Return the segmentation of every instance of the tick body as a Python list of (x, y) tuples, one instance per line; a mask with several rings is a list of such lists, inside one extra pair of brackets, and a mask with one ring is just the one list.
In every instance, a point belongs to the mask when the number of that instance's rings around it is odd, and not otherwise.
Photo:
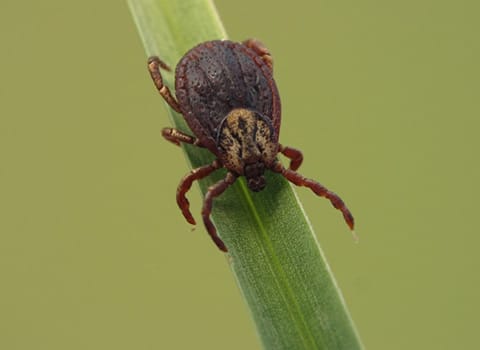
[[(149, 72), (160, 94), (173, 109), (184, 116), (185, 120), (195, 136), (191, 136), (172, 128), (163, 128), (162, 134), (167, 140), (179, 146), (181, 142), (206, 148), (217, 157), (212, 163), (193, 170), (182, 179), (177, 190), (177, 202), (188, 223), (195, 224), (186, 195), (193, 182), (207, 176), (216, 170), (223, 167), (228, 170), (226, 177), (209, 188), (204, 200), (202, 216), (206, 229), (219, 249), (226, 252), (227, 248), (218, 235), (210, 217), (214, 198), (220, 195), (240, 176), (245, 176), (249, 189), (255, 192), (263, 190), (266, 185), (264, 173), (268, 170), (282, 174), (286, 179), (298, 186), (306, 186), (318, 195), (329, 199), (335, 208), (341, 211), (348, 226), (353, 230), (354, 222), (353, 217), (341, 199), (316, 181), (304, 177), (296, 172), (303, 160), (302, 152), (293, 148), (282, 146), (279, 142), (279, 136), (281, 120), (281, 108), (279, 95), (273, 76), (273, 60), (268, 50), (258, 40), (250, 39), (240, 44), (226, 40), (205, 42), (194, 47), (183, 56), (177, 65), (175, 73), (175, 97), (163, 83), (160, 68), (170, 70), (168, 66), (157, 57), (151, 57), (148, 61)], [(277, 159), (278, 152), (290, 159), (289, 168), (285, 168)]]

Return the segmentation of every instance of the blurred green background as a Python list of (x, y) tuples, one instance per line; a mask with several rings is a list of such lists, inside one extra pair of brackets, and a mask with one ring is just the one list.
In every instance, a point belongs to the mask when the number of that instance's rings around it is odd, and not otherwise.
[[(181, 176), (188, 170), (181, 151), (161, 139), (160, 129), (168, 123), (165, 107), (154, 89), (145, 66), (146, 57), (126, 4), (121, 1), (85, 2), (1, 0), (0, 9), (0, 349), (256, 349), (260, 347), (249, 315), (224, 256), (214, 247), (201, 225), (193, 233), (175, 204), (175, 189)], [(303, 149), (305, 157), (302, 174), (317, 179), (342, 196), (356, 216), (361, 243), (354, 244), (337, 212), (326, 201), (301, 188), (297, 191), (315, 228), (367, 349), (479, 349), (480, 273), (478, 218), (480, 127), (480, 25), (478, 19), (480, 5), (473, 1), (305, 1), (286, 2), (245, 0), (241, 2), (217, 1), (218, 9), (231, 39), (260, 38), (272, 51), (283, 104), (282, 143)], [(191, 194), (194, 216), (199, 214), (201, 200), (198, 189)]]

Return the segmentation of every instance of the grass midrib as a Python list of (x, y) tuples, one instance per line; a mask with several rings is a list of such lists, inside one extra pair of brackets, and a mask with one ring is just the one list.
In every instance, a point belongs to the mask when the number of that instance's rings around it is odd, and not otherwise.
[(287, 275), (281, 264), (279, 259), (275, 253), (275, 249), (273, 247), (268, 233), (253, 202), (252, 198), (244, 182), (239, 183), (243, 195), (248, 205), (248, 208), (255, 223), (258, 228), (260, 244), (261, 248), (264, 252), (268, 260), (268, 266), (275, 281), (277, 287), (277, 291), (281, 296), (284, 301), (290, 315), (300, 333), (305, 349), (313, 349), (318, 347), (312, 334), (307, 324), (297, 300), (288, 280)]

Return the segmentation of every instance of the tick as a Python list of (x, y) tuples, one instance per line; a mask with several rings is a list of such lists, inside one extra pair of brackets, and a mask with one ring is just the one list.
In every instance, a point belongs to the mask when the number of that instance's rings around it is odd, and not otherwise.
[[(226, 177), (207, 189), (203, 204), (202, 213), (203, 222), (210, 236), (220, 250), (227, 252), (227, 247), (217, 234), (216, 229), (210, 218), (214, 198), (222, 194), (240, 176), (245, 176), (249, 189), (255, 192), (263, 190), (266, 185), (264, 173), (269, 170), (280, 174), (295, 185), (308, 187), (317, 195), (329, 199), (334, 207), (341, 211), (348, 226), (353, 230), (354, 218), (340, 197), (315, 181), (304, 177), (296, 172), (303, 160), (302, 152), (292, 147), (280, 145), (279, 140), (281, 117), (281, 106), (279, 94), (273, 76), (273, 61), (270, 52), (258, 40), (250, 39), (240, 43), (224, 40), (218, 40), (201, 43), (186, 53), (177, 64), (175, 72), (175, 98), (163, 82), (160, 69), (170, 70), (169, 66), (156, 57), (148, 58), (148, 68), (154, 83), (160, 94), (174, 111), (183, 115), (189, 127), (195, 136), (191, 136), (173, 128), (164, 128), (161, 133), (165, 139), (177, 145), (185, 143), (208, 149), (216, 158), (212, 163), (192, 170), (181, 181), (177, 189), (176, 199), (183, 215), (190, 224), (195, 224), (186, 195), (195, 180), (200, 180), (221, 167), (228, 169)], [(278, 152), (290, 159), (289, 168), (285, 168), (277, 159)]]

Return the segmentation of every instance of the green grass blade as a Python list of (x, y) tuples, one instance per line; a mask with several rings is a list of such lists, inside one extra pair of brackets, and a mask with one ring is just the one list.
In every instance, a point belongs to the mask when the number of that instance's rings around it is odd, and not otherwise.
[[(215, 201), (212, 217), (221, 236), (229, 249), (231, 266), (254, 319), (265, 349), (345, 349), (352, 350), (363, 348), (341, 295), (304, 212), (290, 184), (283, 177), (268, 172), (266, 189), (258, 193), (250, 193), (243, 179), (237, 182)], [(189, 49), (202, 41), (227, 38), (212, 2), (208, 0), (129, 0), (128, 2), (148, 55), (157, 55), (173, 68), (183, 54)], [(212, 155), (207, 151), (187, 145), (184, 149), (192, 168), (212, 162)], [(212, 184), (224, 176), (225, 171), (219, 171), (213, 176), (200, 182), (202, 193)], [(181, 130), (189, 131), (182, 117), (169, 109), (174, 125)], [(168, 86), (173, 87), (173, 74), (165, 72), (164, 77)], [(212, 254), (220, 254), (212, 242)]]

